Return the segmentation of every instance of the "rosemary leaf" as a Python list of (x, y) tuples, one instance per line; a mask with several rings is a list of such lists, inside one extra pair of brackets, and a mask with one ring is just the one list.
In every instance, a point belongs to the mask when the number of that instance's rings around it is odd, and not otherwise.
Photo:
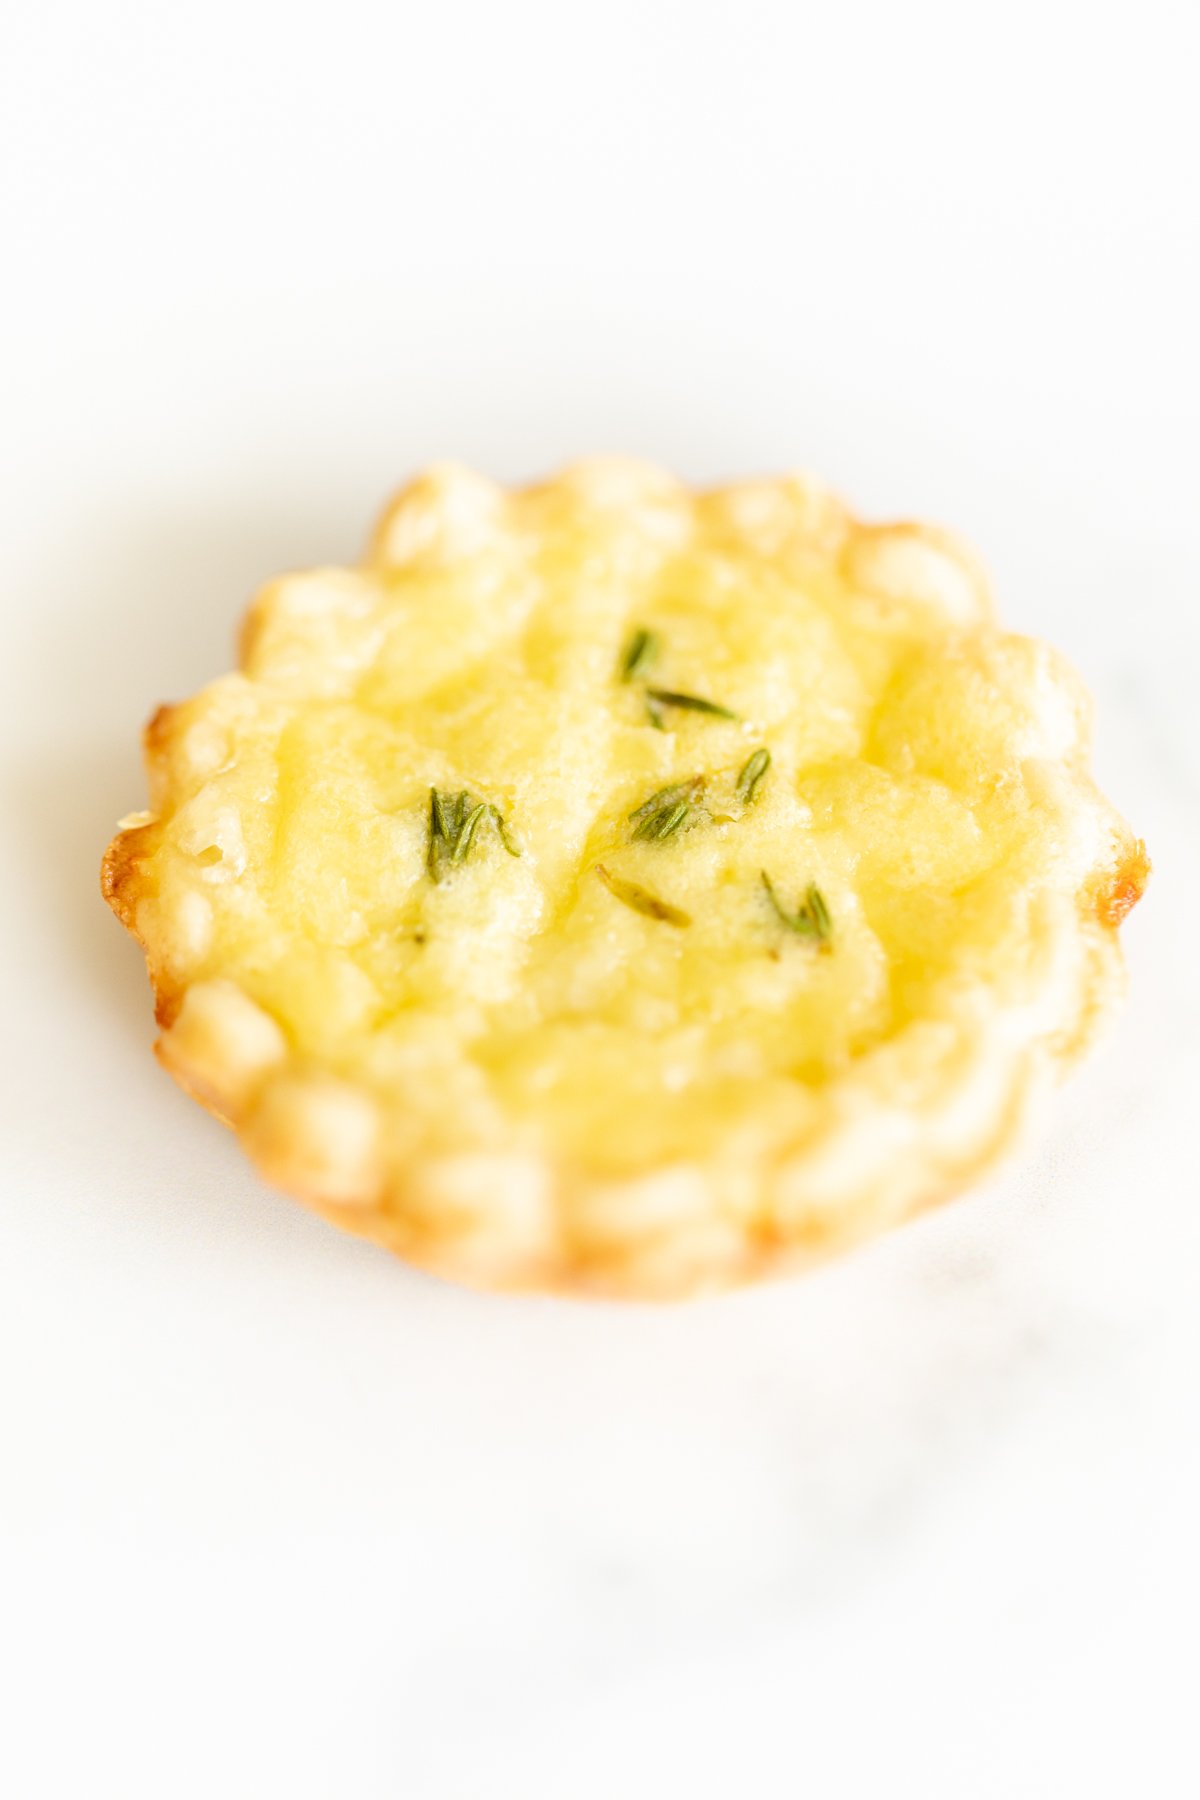
[(594, 871), (613, 896), (630, 908), (658, 922), (663, 922), (681, 928), (692, 924), (690, 915), (660, 898), (639, 885), (613, 874), (601, 864), (595, 864)]
[(796, 913), (789, 912), (780, 900), (767, 872), (760, 871), (762, 883), (770, 903), (779, 921), (792, 932), (814, 941), (823, 949), (830, 944), (832, 936), (832, 919), (823, 896), (815, 884), (809, 883), (804, 902)]
[(646, 705), (649, 722), (654, 729), (661, 731), (666, 729), (664, 710), (657, 700), (650, 692), (646, 694)]
[(452, 859), (455, 864), (461, 863), (469, 853), (479, 822), (489, 812), (485, 803), (478, 803), (470, 811), (465, 818), (452, 852)]
[(660, 841), (672, 835), (686, 824), (704, 792), (704, 777), (697, 776), (686, 781), (663, 788), (652, 795), (628, 816), (633, 828), (631, 835), (634, 840)]
[(489, 805), (488, 810), (495, 823), (500, 840), (505, 851), (511, 856), (520, 858), (522, 852), (511, 839), (504, 817), (494, 805)]
[(431, 787), (426, 860), (427, 873), (434, 882), (441, 882), (447, 868), (462, 864), (470, 854), (483, 819), (492, 818), (503, 846), (509, 855), (518, 856), (522, 853), (511, 839), (502, 815), (493, 804), (477, 800), (465, 790), (451, 796)]
[(689, 804), (681, 801), (673, 808), (655, 819), (652, 835), (655, 841), (664, 841), (680, 829), (688, 820), (693, 810)]
[(687, 782), (673, 784), (656, 791), (628, 815), (629, 822), (634, 824), (672, 805), (689, 793), (695, 785), (694, 779)]
[(827, 904), (821, 892), (815, 885), (810, 883), (806, 893), (806, 909), (813, 922), (818, 939), (824, 944), (830, 942), (832, 935), (832, 922)]
[[(726, 720), (736, 721), (740, 718), (735, 712), (711, 700), (677, 691), (649, 687), (646, 691), (648, 707), (657, 708), (661, 714), (661, 708), (670, 707), (692, 711)], [(652, 722), (658, 723), (651, 710)]]
[(645, 628), (638, 628), (628, 641), (620, 662), (620, 679), (628, 684), (651, 667), (658, 657), (661, 645), (657, 634)]
[(746, 806), (754, 801), (757, 789), (770, 767), (771, 755), (767, 748), (759, 748), (748, 760), (739, 773), (736, 786), (737, 797)]
[(444, 810), (442, 797), (436, 788), (430, 788), (430, 807), (426, 863), (428, 875), (436, 882), (441, 879), (441, 862), (448, 840), (447, 821)]

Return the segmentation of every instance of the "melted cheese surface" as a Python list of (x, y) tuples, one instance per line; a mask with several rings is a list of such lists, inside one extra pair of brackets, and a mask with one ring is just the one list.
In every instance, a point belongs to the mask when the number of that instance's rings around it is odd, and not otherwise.
[[(997, 631), (974, 563), (944, 535), (913, 527), (861, 528), (816, 484), (797, 478), (694, 496), (657, 470), (600, 462), (514, 496), (460, 469), (436, 470), (408, 490), (382, 522), (366, 565), (283, 578), (260, 595), (245, 628), (243, 667), (158, 718), (151, 732), (152, 815), (132, 828), (126, 900), (149, 955), (166, 1023), (192, 983), (230, 980), (282, 1029), (293, 1064), (354, 1082), (380, 1103), (391, 1162), (452, 1151), (528, 1152), (600, 1173), (626, 1174), (679, 1160), (769, 1156), (817, 1126), (829, 1085), (914, 1029), (947, 1033), (989, 993), (1022, 999), (1039, 981), (1035, 923), (1044, 902), (1087, 910), (1098, 870), (1118, 868), (1129, 842), (1086, 778), (1087, 702), (1075, 677), (1047, 647)], [(468, 855), (436, 882), (429, 873), (430, 789), (496, 807), (519, 855), (508, 854), (491, 812), (479, 819)], [(659, 789), (699, 780), (703, 799), (663, 841), (637, 837), (630, 816)], [(832, 920), (828, 946), (788, 927), (771, 905), (762, 873), (792, 913), (815, 884)], [(614, 895), (596, 865), (689, 916), (686, 927), (645, 916)], [(737, 714), (730, 720), (667, 703), (655, 728), (649, 687), (705, 698)], [(638, 628), (655, 633), (659, 654), (634, 680), (621, 679), (622, 656)], [(760, 747), (772, 760), (751, 801), (738, 796), (738, 774)]]

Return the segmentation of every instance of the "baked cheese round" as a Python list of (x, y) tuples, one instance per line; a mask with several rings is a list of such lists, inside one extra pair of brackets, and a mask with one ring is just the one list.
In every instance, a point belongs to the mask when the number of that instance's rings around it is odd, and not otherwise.
[(364, 564), (282, 577), (257, 596), (244, 626), (239, 670), (155, 715), (148, 729), (149, 810), (125, 820), (103, 863), (104, 894), (146, 951), (167, 1070), (236, 1132), (263, 1174), (337, 1223), (442, 1274), (477, 1285), (647, 1296), (688, 1296), (822, 1258), (963, 1188), (1007, 1145), (1036, 1095), (1090, 1043), (1121, 982), (1116, 928), (1146, 883), (1146, 852), (1089, 777), (1087, 693), (1055, 650), (997, 627), (977, 561), (947, 533), (915, 525), (862, 526), (816, 481), (799, 475), (694, 494), (655, 466), (609, 458), (578, 463), (547, 484), (511, 493), (459, 466), (436, 466), (403, 491), (383, 516)]

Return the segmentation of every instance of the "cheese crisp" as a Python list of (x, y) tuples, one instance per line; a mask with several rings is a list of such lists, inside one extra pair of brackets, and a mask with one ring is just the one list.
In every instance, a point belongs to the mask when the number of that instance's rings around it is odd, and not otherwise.
[(912, 525), (864, 527), (816, 482), (794, 476), (694, 495), (655, 467), (608, 459), (578, 464), (548, 484), (512, 494), (453, 465), (434, 468), (392, 503), (362, 566), (283, 577), (259, 595), (244, 627), (240, 669), (154, 717), (147, 734), (151, 810), (127, 820), (104, 859), (104, 894), (144, 948), (157, 998), (160, 1059), (184, 1087), (235, 1129), (262, 1173), (334, 1221), (438, 1272), (475, 1284), (662, 1296), (716, 1289), (827, 1255), (961, 1189), (1005, 1147), (1036, 1094), (1089, 1044), (1121, 983), (1117, 929), (1149, 873), (1144, 849), (1094, 786), (1088, 770), (1089, 700), (1054, 650), (996, 627), (979, 567), (946, 533)]

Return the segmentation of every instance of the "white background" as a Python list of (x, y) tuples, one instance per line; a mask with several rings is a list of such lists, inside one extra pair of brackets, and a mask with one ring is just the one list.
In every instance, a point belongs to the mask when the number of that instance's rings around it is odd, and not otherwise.
[[(0, 602), (4, 623), (3, 1184), (0, 1224), (0, 1790), (18, 1800), (648, 1800), (652, 1796), (1169, 1796), (1195, 1793), (1200, 1215), (1194, 1121), (1200, 1076), (1200, 663), (1197, 26), (1195, 0), (1024, 4), (519, 0), (190, 6), (11, 1), (0, 27)], [(116, 817), (143, 801), (136, 732), (150, 709), (222, 670), (245, 599), (278, 568), (353, 557), (385, 493), (425, 460), (452, 453), (508, 480), (601, 448), (655, 456), (693, 480), (810, 465), (870, 514), (940, 518), (978, 542), (1009, 620), (1065, 647), (1098, 694), (1100, 774), (1152, 847), (1156, 880), (1127, 931), (1132, 997), (1106, 1052), (1063, 1093), (1040, 1140), (986, 1191), (803, 1283), (666, 1312), (473, 1297), (416, 1276), (261, 1188), (228, 1138), (156, 1071), (141, 963), (97, 896), (97, 862)]]

